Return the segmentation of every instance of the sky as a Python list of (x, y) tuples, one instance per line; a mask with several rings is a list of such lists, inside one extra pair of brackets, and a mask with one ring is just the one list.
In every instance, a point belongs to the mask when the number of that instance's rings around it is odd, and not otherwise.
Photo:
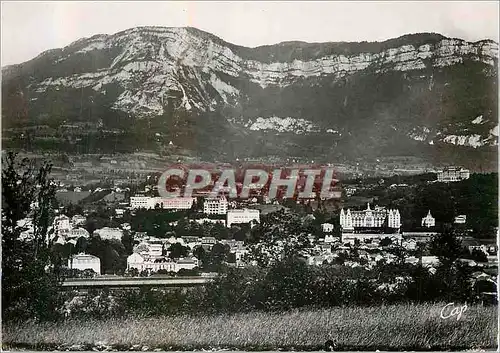
[(111, 34), (137, 26), (192, 26), (214, 34), (229, 42), (250, 47), (294, 40), (313, 42), (344, 41), (382, 41), (409, 33), (426, 32), (437, 32), (447, 36), (473, 41), (484, 39), (499, 40), (499, 1), (470, 2), (438, 1), (399, 2), (393, 1), (379, 2), (375, 1), (353, 2), (330, 1), (318, 2), (309, 1), (299, 2), (258, 1), (238, 2), (210, 1), (140, 2), (82, 2), (70, 1), (43, 2), (2, 1), (1, 16), (1, 66), (27, 61), (46, 50), (63, 47), (83, 37), (89, 37), (95, 34)]

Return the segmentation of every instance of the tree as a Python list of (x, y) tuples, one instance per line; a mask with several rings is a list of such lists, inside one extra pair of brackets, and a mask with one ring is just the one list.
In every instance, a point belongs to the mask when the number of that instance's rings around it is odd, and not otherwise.
[(459, 258), (463, 251), (462, 247), (453, 229), (449, 227), (446, 227), (443, 232), (434, 236), (431, 242), (430, 246), (430, 250), (432, 255), (437, 256), (441, 264), (446, 268), (450, 268), (453, 263)]
[(128, 231), (124, 231), (121, 241), (125, 249), (126, 254), (128, 255), (132, 254), (133, 251), (134, 239), (133, 235)]
[(204, 264), (206, 257), (206, 252), (202, 246), (196, 246), (193, 251), (193, 255), (203, 264)]
[(470, 254), (470, 258), (475, 261), (478, 262), (484, 262), (482, 263), (488, 262), (488, 259), (486, 254), (482, 251), (478, 249), (473, 249)]
[(127, 270), (125, 274), (126, 274), (126, 276), (134, 277), (138, 277), (139, 276), (139, 272), (137, 268), (131, 268)]
[(210, 268), (217, 271), (223, 263), (227, 261), (227, 258), (230, 252), (230, 248), (228, 244), (224, 245), (220, 243), (216, 243), (206, 257), (206, 263), (205, 268)]
[(267, 273), (260, 289), (262, 293), (262, 303), (264, 303), (266, 309), (288, 310), (292, 308), (298, 308), (314, 302), (314, 291), (312, 290), (314, 279), (313, 269), (306, 264), (303, 260), (295, 256), (291, 256), (279, 261), (272, 265)]
[(392, 245), (392, 240), (390, 238), (386, 237), (382, 239), (379, 244), (381, 246), (387, 246)]
[[(50, 319), (56, 317), (56, 309), (58, 302), (58, 288), (62, 275), (60, 268), (61, 263), (52, 256), (49, 245), (50, 228), (52, 224), (56, 207), (55, 186), (49, 176), (52, 166), (48, 163), (44, 163), (38, 168), (34, 162), (25, 158), (19, 161), (16, 154), (10, 152), (3, 158), (2, 179), (2, 309), (3, 319), (21, 319), (25, 318)], [(32, 221), (33, 227), (33, 236), (26, 240), (21, 240), (20, 235), (26, 229), (18, 222), (27, 218)]]
[(179, 243), (174, 243), (170, 246), (169, 251), (169, 257), (172, 259), (177, 259), (186, 256), (188, 253), (188, 248), (183, 246)]
[(64, 210), (64, 214), (68, 216), (69, 217), (71, 217), (78, 214), (83, 214), (83, 207), (80, 205), (76, 205), (72, 203), (71, 203), (65, 207)]
[(211, 228), (209, 234), (219, 240), (224, 239), (228, 239), (229, 237), (229, 231), (227, 227), (220, 223), (215, 223)]

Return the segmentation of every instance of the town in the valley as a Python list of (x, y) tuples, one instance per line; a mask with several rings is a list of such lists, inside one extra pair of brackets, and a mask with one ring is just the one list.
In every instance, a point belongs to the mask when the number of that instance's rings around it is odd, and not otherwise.
[[(263, 254), (275, 259), (283, 256), (287, 244), (302, 242), (298, 252), (309, 266), (320, 266), (330, 264), (341, 267), (372, 269), (379, 265), (421, 264), (432, 273), (439, 264), (439, 258), (430, 245), (434, 237), (446, 228), (455, 230), (462, 248), (459, 260), (473, 270), (473, 280), (495, 283), (497, 274), (496, 214), (484, 209), (484, 201), (470, 202), (483, 196), (477, 194), (477, 184), (484, 184), (487, 174), (475, 174), (462, 167), (447, 167), (434, 173), (385, 177), (360, 177), (338, 181), (338, 197), (333, 199), (312, 198), (308, 199), (270, 199), (264, 191), (257, 191), (248, 199), (228, 198), (222, 194), (214, 198), (204, 191), (195, 192), (192, 197), (161, 198), (158, 193), (158, 173), (147, 175), (141, 183), (116, 185), (102, 182), (91, 185), (80, 185), (75, 181), (58, 180), (56, 196), (60, 205), (47, 239), (61, 256), (68, 280), (84, 279), (94, 281), (121, 278), (125, 279), (186, 278), (205, 277), (216, 274), (221, 265), (240, 268), (257, 265)], [(21, 236), (28, 239), (34, 227), (27, 219)], [(269, 235), (275, 227), (279, 227), (282, 236), (278, 241)], [(445, 193), (448, 199), (439, 195)]]

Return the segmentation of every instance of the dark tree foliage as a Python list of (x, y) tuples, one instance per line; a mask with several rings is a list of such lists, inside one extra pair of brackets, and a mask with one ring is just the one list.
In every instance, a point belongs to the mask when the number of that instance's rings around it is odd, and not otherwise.
[(470, 254), (470, 258), (475, 261), (484, 263), (488, 262), (488, 259), (486, 254), (482, 251), (478, 249), (473, 249)]
[(172, 259), (178, 259), (182, 257), (184, 257), (188, 254), (189, 248), (183, 246), (179, 243), (175, 243), (171, 245), (169, 249), (169, 257)]
[(383, 247), (386, 246), (388, 246), (392, 244), (392, 242), (390, 238), (386, 237), (381, 240), (379, 245)]
[(220, 243), (216, 243), (212, 248), (205, 256), (203, 264), (204, 269), (210, 272), (216, 272), (220, 271), (224, 263), (228, 261), (228, 257), (230, 253), (230, 245), (224, 245)]
[(101, 274), (116, 274), (118, 275), (123, 274), (126, 268), (126, 259), (129, 254), (122, 241), (114, 239), (110, 240), (107, 239), (103, 240), (98, 236), (91, 236), (87, 249), (89, 254), (99, 257), (101, 260)]
[(443, 232), (433, 237), (430, 246), (430, 250), (432, 255), (437, 256), (441, 264), (446, 268), (450, 268), (464, 251), (461, 244), (457, 237), (456, 232), (453, 228), (447, 227)]
[[(32, 318), (41, 319), (50, 319), (55, 317), (57, 304), (57, 292), (61, 277), (60, 264), (50, 251), (49, 244), (49, 228), (52, 224), (56, 207), (55, 188), (49, 177), (52, 165), (45, 163), (39, 167), (27, 159), (19, 160), (16, 154), (9, 152), (3, 157), (2, 176), (2, 316), (3, 320)], [(26, 229), (18, 222), (26, 218), (30, 219), (33, 224), (33, 238), (21, 241), (20, 235)]]

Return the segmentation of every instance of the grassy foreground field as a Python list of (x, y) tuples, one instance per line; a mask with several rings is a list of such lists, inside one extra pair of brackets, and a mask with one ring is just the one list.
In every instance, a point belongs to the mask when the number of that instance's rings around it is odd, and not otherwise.
[(497, 347), (497, 307), (470, 306), (458, 321), (456, 317), (441, 320), (440, 312), (445, 303), (429, 305), (400, 305), (363, 308), (359, 307), (301, 311), (274, 314), (266, 313), (257, 313), (211, 316), (180, 316), (174, 317), (94, 320), (90, 321), (70, 320), (55, 324), (41, 323), (3, 324), (3, 349), (22, 348), (52, 350), (106, 350), (115, 349), (152, 350), (157, 349), (170, 350), (217, 349), (252, 350), (322, 350), (324, 342), (329, 339), (336, 341), (336, 350), (407, 350), (484, 349)]

